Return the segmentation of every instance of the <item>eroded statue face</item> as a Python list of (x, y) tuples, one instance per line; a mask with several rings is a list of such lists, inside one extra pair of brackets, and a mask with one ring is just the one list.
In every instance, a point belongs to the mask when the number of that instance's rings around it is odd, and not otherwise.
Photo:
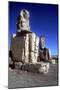
[(19, 31), (28, 30), (29, 30), (30, 26), (29, 25), (29, 12), (27, 10), (23, 9), (24, 10), (21, 10), (17, 23), (17, 29), (19, 29)]

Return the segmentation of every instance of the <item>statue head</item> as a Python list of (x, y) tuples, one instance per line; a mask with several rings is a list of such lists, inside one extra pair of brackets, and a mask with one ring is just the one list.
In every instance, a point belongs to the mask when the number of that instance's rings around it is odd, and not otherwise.
[(18, 30), (22, 28), (28, 28), (29, 24), (29, 12), (27, 10), (23, 9), (22, 9), (17, 19), (17, 28)]
[(41, 35), (40, 38), (40, 48), (43, 49), (44, 49), (45, 45), (45, 39), (44, 35)]

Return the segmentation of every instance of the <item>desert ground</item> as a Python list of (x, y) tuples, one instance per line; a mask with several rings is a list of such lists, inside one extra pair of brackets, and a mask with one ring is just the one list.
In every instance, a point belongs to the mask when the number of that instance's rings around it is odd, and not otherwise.
[(7, 74), (9, 74), (8, 78), (8, 80), (9, 78), (8, 85), (9, 83), (8, 88), (25, 88), (34, 87), (38, 87), (51, 86), (57, 86), (58, 84), (58, 64), (56, 63), (57, 64), (52, 65), (54, 64), (50, 64), (50, 68), (48, 74), (45, 75), (40, 73), (36, 73), (23, 71), (14, 69), (14, 70), (10, 68), (8, 69), (9, 73)]

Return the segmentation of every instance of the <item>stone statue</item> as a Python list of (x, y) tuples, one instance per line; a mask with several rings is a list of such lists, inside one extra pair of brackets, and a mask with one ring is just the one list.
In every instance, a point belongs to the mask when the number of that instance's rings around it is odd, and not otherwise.
[(21, 11), (17, 21), (17, 26), (18, 32), (26, 30), (26, 31), (30, 31), (29, 20), (29, 16), (30, 18), (29, 12), (26, 10), (25, 9), (21, 10)]
[(45, 37), (42, 35), (41, 34), (40, 40), (39, 51), (40, 61), (45, 61), (50, 62), (51, 58), (51, 54), (49, 49), (45, 47)]

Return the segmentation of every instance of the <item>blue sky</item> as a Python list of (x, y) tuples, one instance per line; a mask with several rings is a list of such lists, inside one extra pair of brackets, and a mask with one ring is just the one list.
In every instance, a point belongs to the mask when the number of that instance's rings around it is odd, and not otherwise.
[[(36, 33), (36, 36), (37, 34), (40, 38), (41, 34), (44, 34), (46, 43), (46, 47), (49, 48), (50, 48), (52, 55), (56, 55), (58, 52), (58, 5), (48, 4), (41, 4), (29, 3), (15, 2), (9, 2), (9, 37), (11, 37), (11, 34), (16, 33), (17, 28), (16, 27), (17, 18), (22, 8), (23, 9), (27, 9), (30, 13), (30, 23), (31, 31)], [(12, 38), (9, 38), (9, 45), (10, 43), (11, 40), (10, 39)]]

